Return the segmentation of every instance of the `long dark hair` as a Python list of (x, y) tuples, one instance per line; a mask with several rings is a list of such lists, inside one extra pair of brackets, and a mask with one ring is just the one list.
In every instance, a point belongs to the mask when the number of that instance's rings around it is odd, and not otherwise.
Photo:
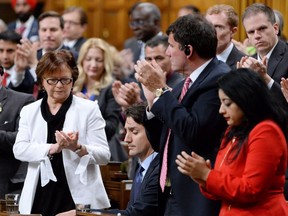
[(282, 130), (287, 141), (287, 115), (282, 104), (272, 97), (271, 93), (263, 79), (255, 72), (249, 69), (243, 68), (232, 71), (218, 79), (219, 90), (220, 89), (234, 102), (239, 106), (244, 113), (245, 119), (240, 126), (231, 126), (228, 130), (224, 137), (224, 145), (220, 148), (224, 148), (232, 139), (236, 138), (237, 142), (232, 148), (229, 155), (229, 160), (234, 160), (238, 155), (243, 146), (247, 141), (248, 136), (251, 130), (260, 122), (264, 120), (269, 119), (277, 123)]

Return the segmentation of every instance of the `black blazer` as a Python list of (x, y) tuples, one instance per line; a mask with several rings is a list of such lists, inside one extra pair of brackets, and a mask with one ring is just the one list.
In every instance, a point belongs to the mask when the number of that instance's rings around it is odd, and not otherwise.
[(87, 39), (83, 37), (82, 37), (80, 38), (79, 38), (75, 44), (75, 45), (70, 49), (77, 53), (79, 53), (80, 49), (82, 45)]
[(140, 56), (141, 50), (141, 42), (140, 42), (134, 37), (130, 38), (128, 38), (124, 43), (124, 48), (127, 49), (131, 49), (131, 50), (133, 54), (133, 62), (136, 63)]
[(120, 107), (115, 100), (115, 99), (112, 93), (112, 85), (109, 85), (108, 87), (101, 89), (99, 96), (95, 98), (98, 100), (98, 104), (103, 117), (105, 119), (106, 123), (105, 130), (108, 141), (112, 140), (111, 139), (115, 134), (118, 127), (119, 122), (120, 122), (119, 118), (121, 109), (120, 108)]
[[(168, 128), (172, 128), (168, 150), (168, 170), (172, 188), (179, 207), (177, 210), (181, 216), (215, 216), (219, 214), (220, 203), (218, 202), (206, 199), (201, 193), (198, 185), (187, 176), (180, 173), (175, 162), (177, 155), (184, 151), (190, 154), (193, 151), (205, 158), (210, 160), (214, 163), (222, 135), (227, 127), (224, 119), (219, 113), (220, 102), (218, 96), (218, 87), (215, 81), (222, 75), (230, 71), (230, 69), (228, 65), (220, 61), (215, 57), (205, 68), (190, 88), (180, 103), (178, 101), (184, 82), (183, 81), (175, 88), (170, 92), (165, 93), (153, 104), (151, 112), (156, 116), (149, 120), (145, 121), (145, 127), (147, 131), (149, 140), (155, 151), (160, 151), (161, 162), (168, 132)], [(165, 198), (161, 192), (161, 200)], [(162, 210), (165, 207), (161, 206)]]
[[(279, 40), (272, 53), (269, 59), (268, 60), (268, 66), (267, 71), (270, 76), (278, 83), (280, 83), (282, 77), (287, 78), (288, 78), (288, 47), (287, 43), (286, 43), (281, 40)], [(257, 54), (253, 56), (253, 57), (257, 59)]]
[(114, 214), (121, 213), (121, 215), (134, 216), (159, 216), (158, 201), (158, 196), (159, 174), (159, 158), (160, 160), (159, 153), (151, 162), (142, 182), (138, 197), (133, 204), (131, 201), (134, 200), (132, 189), (133, 190), (133, 186), (132, 184), (132, 188), (130, 195), (130, 201), (128, 204), (126, 209), (124, 210), (113, 209), (105, 211), (106, 212), (112, 213)]
[(240, 61), (243, 56), (244, 58), (245, 54), (238, 50), (235, 46), (234, 44), (233, 47), (233, 48), (228, 57), (226, 61), (226, 64), (233, 70), (237, 69), (237, 61)]
[[(17, 92), (5, 87), (1, 87), (0, 90), (0, 145), (0, 198), (3, 199), (5, 194), (11, 192), (15, 188), (11, 181), (17, 170), (20, 164), (20, 161), (16, 160), (13, 153), (12, 149), (16, 138), (18, 128), (20, 112), (23, 106), (29, 103), (34, 101), (33, 95)], [(23, 173), (22, 178), (17, 180), (24, 182), (25, 174), (27, 173)]]

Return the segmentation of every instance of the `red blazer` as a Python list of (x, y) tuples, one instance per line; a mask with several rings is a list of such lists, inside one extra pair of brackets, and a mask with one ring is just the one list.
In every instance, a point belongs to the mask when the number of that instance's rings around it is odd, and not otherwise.
[(287, 167), (287, 144), (282, 131), (277, 124), (269, 120), (264, 120), (253, 128), (248, 137), (248, 141), (238, 156), (232, 163), (228, 163), (225, 159), (229, 158), (227, 152), (229, 152), (230, 143), (223, 149), (219, 150), (216, 161), (214, 170), (211, 170), (206, 183), (206, 188), (201, 188), (202, 192), (206, 197), (214, 199), (222, 200), (221, 210), (219, 215), (248, 216), (256, 215), (267, 216), (281, 216), (288, 215), (288, 208), (283, 194), (284, 188), (286, 165)]

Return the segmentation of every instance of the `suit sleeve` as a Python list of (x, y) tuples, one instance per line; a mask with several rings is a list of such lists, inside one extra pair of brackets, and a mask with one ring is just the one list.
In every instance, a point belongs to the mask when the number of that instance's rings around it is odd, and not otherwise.
[(105, 130), (108, 142), (112, 137), (113, 137), (116, 132), (116, 130), (120, 121), (119, 117), (120, 115), (120, 108), (116, 101), (115, 101), (114, 97), (112, 93), (111, 87), (109, 87), (105, 93), (104, 92), (105, 96), (104, 100), (103, 105), (104, 106), (100, 105), (101, 112), (105, 120), (106, 124)]
[[(215, 81), (212, 81), (204, 87), (197, 87), (192, 99), (188, 94), (188, 98), (184, 97), (182, 103), (179, 103), (176, 97), (172, 95), (172, 92), (167, 92), (160, 97), (156, 103), (154, 103), (151, 110), (157, 118), (167, 126), (172, 129), (173, 133), (178, 137), (188, 146), (192, 146), (196, 149), (200, 149), (204, 147), (199, 145), (204, 142), (208, 144), (214, 142), (219, 139), (220, 144), (220, 137), (217, 137), (221, 134), (225, 127), (224, 119), (218, 114), (219, 106), (218, 92)], [(209, 136), (207, 136), (207, 131), (209, 132)]]
[[(11, 119), (11, 121), (4, 125), (1, 125), (0, 128), (0, 143), (1, 143), (0, 147), (0, 151), (3, 152), (12, 153), (12, 148), (14, 144), (18, 130), (20, 116), (20, 112), (23, 106), (24, 106), (34, 101), (34, 99), (32, 95), (31, 96), (26, 95), (28, 96), (20, 96), (23, 97), (22, 99), (18, 98), (19, 99), (15, 98), (19, 101), (18, 110), (15, 116), (14, 115), (14, 119)], [(17, 106), (13, 107), (16, 108), (17, 108)]]
[(287, 113), (288, 111), (288, 107), (287, 102), (281, 90), (281, 88), (280, 84), (274, 81), (274, 82), (270, 90), (270, 92), (272, 96), (276, 101), (277, 99), (276, 103), (277, 101), (286, 111)]

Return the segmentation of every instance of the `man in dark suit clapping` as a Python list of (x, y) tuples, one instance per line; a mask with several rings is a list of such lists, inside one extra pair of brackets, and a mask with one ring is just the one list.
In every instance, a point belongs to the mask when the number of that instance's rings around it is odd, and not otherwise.
[(167, 32), (169, 44), (166, 53), (170, 57), (172, 70), (183, 73), (186, 78), (185, 81), (179, 83), (172, 91), (165, 83), (165, 77), (160, 67), (153, 61), (149, 63), (145, 61), (139, 61), (135, 67), (136, 72), (135, 77), (143, 85), (144, 93), (148, 103), (145, 125), (149, 139), (155, 151), (159, 151), (161, 164), (160, 169), (160, 183), (159, 187), (161, 191), (159, 195), (160, 200), (161, 215), (194, 216), (215, 216), (219, 214), (219, 203), (205, 198), (201, 193), (198, 185), (191, 182), (190, 178), (185, 176), (178, 171), (175, 161), (178, 154), (182, 151), (200, 153), (213, 162), (215, 159), (220, 142), (220, 138), (225, 129), (226, 125), (224, 119), (220, 116), (218, 112), (220, 105), (218, 98), (218, 88), (216, 82), (217, 78), (230, 71), (230, 67), (216, 58), (217, 38), (214, 27), (206, 20), (203, 17), (195, 15), (187, 15), (179, 18), (169, 26)]

